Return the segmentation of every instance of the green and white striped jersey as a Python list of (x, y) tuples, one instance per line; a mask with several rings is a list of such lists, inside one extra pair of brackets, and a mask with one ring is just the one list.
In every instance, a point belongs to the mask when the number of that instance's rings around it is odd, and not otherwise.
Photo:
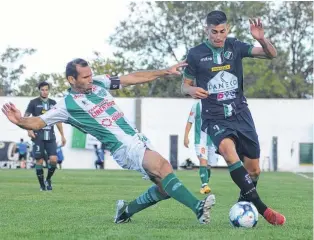
[(202, 122), (201, 111), (202, 113), (202, 106), (201, 101), (198, 101), (194, 104), (193, 104), (188, 120), (190, 123), (194, 124), (194, 143), (195, 145), (202, 144), (208, 146), (212, 145), (212, 141), (209, 135), (201, 130)]
[(105, 149), (113, 153), (123, 145), (127, 145), (133, 142), (135, 138), (141, 138), (135, 127), (131, 126), (130, 122), (125, 118), (124, 114), (115, 103), (113, 96), (109, 93), (109, 89), (120, 89), (120, 80), (116, 77), (111, 78), (106, 75), (102, 75), (93, 77), (93, 81), (92, 92), (88, 94), (77, 93), (69, 89), (69, 94), (66, 96), (50, 110), (39, 117), (48, 125), (52, 125), (58, 122), (65, 122), (86, 133), (88, 133), (95, 137), (105, 145)]

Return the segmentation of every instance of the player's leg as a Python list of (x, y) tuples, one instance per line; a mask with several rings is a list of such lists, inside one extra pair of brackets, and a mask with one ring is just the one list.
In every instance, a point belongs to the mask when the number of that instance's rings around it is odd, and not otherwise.
[(129, 220), (129, 216), (157, 203), (157, 202), (171, 197), (190, 208), (194, 212), (201, 223), (209, 223), (209, 219), (210, 209), (215, 202), (215, 196), (210, 195), (202, 201), (200, 201), (191, 193), (185, 187), (174, 174), (171, 165), (158, 153), (152, 150), (144, 149), (143, 156), (141, 161), (143, 172), (148, 174), (149, 178), (157, 185), (150, 188), (139, 197), (133, 201), (128, 205), (122, 200), (118, 201), (117, 206), (117, 211), (115, 221), (117, 223), (125, 222)]
[(199, 160), (200, 164), (199, 172), (201, 183), (200, 193), (202, 194), (206, 194), (210, 192), (211, 190), (208, 185), (209, 178), (207, 164), (208, 161), (207, 158), (208, 153), (206, 145), (195, 145), (195, 151)]
[[(251, 178), (247, 171), (244, 167), (237, 153), (236, 144), (239, 146), (240, 142), (239, 138), (236, 132), (231, 129), (234, 127), (229, 124), (231, 123), (221, 122), (222, 128), (223, 126), (224, 131), (221, 131), (221, 134), (215, 134), (216, 128), (215, 131), (210, 133), (210, 135), (215, 145), (218, 146), (219, 153), (223, 156), (228, 166), (229, 171), (232, 179), (237, 185), (240, 189), (244, 198), (248, 201), (252, 202), (256, 207), (258, 211), (261, 215), (265, 217), (268, 222), (275, 225), (283, 225), (285, 221), (285, 217), (278, 213), (276, 213), (272, 219), (268, 217), (267, 219), (265, 215), (268, 211), (268, 207), (263, 203), (258, 194)], [(218, 126), (217, 122), (215, 125)]]
[(52, 184), (51, 179), (56, 169), (57, 161), (57, 155), (56, 151), (57, 149), (57, 145), (55, 140), (51, 140), (47, 141), (44, 141), (44, 146), (46, 151), (49, 158), (48, 163), (48, 172), (46, 180), (46, 184), (47, 190), (52, 190)]
[(44, 153), (44, 148), (43, 141), (38, 140), (34, 140), (33, 150), (34, 158), (36, 161), (35, 167), (36, 171), (36, 173), (40, 186), (40, 190), (45, 192), (46, 188), (44, 181), (43, 161)]

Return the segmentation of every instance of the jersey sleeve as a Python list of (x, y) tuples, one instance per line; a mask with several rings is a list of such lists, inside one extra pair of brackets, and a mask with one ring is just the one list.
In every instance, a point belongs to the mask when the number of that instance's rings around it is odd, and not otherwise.
[(99, 82), (103, 84), (105, 89), (112, 90), (116, 90), (121, 88), (120, 79), (118, 76), (110, 77), (110, 76), (106, 74), (107, 75), (101, 75), (95, 76), (93, 77), (93, 81)]
[(187, 78), (195, 81), (196, 77), (196, 61), (195, 61), (192, 53), (191, 50), (190, 50), (187, 56), (187, 60), (188, 66), (184, 69), (183, 74), (184, 78)]
[(241, 59), (247, 57), (253, 57), (252, 54), (252, 50), (254, 46), (251, 44), (239, 41), (240, 40), (236, 40), (235, 42), (235, 46), (238, 52), (240, 53)]
[(193, 104), (193, 105), (190, 112), (188, 120), (188, 122), (193, 123), (195, 122), (196, 112), (196, 105), (198, 104)]
[(49, 110), (45, 113), (39, 116), (47, 125), (48, 126), (53, 125), (59, 122), (67, 122), (68, 118), (69, 118), (69, 114), (66, 108), (64, 98)]
[(25, 113), (26, 114), (34, 115), (34, 102), (31, 100), (28, 105), (26, 110)]

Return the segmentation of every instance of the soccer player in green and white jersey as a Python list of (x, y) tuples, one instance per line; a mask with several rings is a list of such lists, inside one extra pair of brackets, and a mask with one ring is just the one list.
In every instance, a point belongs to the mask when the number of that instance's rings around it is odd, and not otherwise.
[(198, 158), (200, 162), (200, 166), (199, 171), (201, 181), (201, 185), (200, 194), (207, 194), (212, 191), (208, 185), (209, 179), (211, 175), (211, 165), (216, 163), (217, 157), (215, 153), (216, 149), (209, 135), (201, 130), (202, 122), (201, 114), (201, 110), (202, 106), (201, 101), (196, 101), (193, 105), (191, 110), (189, 116), (185, 129), (184, 142), (185, 147), (189, 148), (189, 133), (194, 123), (194, 139), (195, 151)]
[(66, 77), (71, 87), (68, 95), (51, 109), (44, 114), (37, 117), (22, 117), (20, 111), (11, 103), (5, 104), (2, 109), (3, 112), (11, 122), (24, 129), (36, 130), (60, 122), (64, 122), (70, 124), (80, 130), (90, 134), (97, 138), (112, 154), (114, 159), (122, 168), (138, 171), (148, 178), (155, 184), (136, 199), (128, 203), (123, 200), (118, 200), (115, 219), (115, 223), (119, 223), (128, 222), (132, 215), (163, 200), (167, 199), (171, 197), (180, 202), (192, 210), (196, 215), (200, 223), (205, 224), (210, 222), (210, 210), (215, 201), (215, 196), (210, 194), (203, 200), (198, 200), (183, 184), (175, 175), (169, 162), (165, 159), (149, 145), (147, 141), (137, 131), (124, 116), (124, 114), (115, 103), (114, 99), (108, 90), (111, 89), (118, 89), (122, 86), (134, 85), (152, 81), (159, 77), (163, 77), (169, 75), (180, 75), (178, 68), (186, 66), (186, 63), (180, 63), (168, 68), (164, 70), (160, 70), (136, 72), (120, 77), (109, 77), (105, 75), (93, 77), (91, 69), (86, 61), (82, 59), (75, 59), (67, 64), (66, 71)]

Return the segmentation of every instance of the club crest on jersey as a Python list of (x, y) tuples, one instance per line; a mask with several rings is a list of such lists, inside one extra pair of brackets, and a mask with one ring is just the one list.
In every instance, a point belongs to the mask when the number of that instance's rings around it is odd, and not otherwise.
[(233, 58), (233, 53), (229, 51), (226, 51), (224, 54), (224, 58), (228, 60), (232, 60)]

